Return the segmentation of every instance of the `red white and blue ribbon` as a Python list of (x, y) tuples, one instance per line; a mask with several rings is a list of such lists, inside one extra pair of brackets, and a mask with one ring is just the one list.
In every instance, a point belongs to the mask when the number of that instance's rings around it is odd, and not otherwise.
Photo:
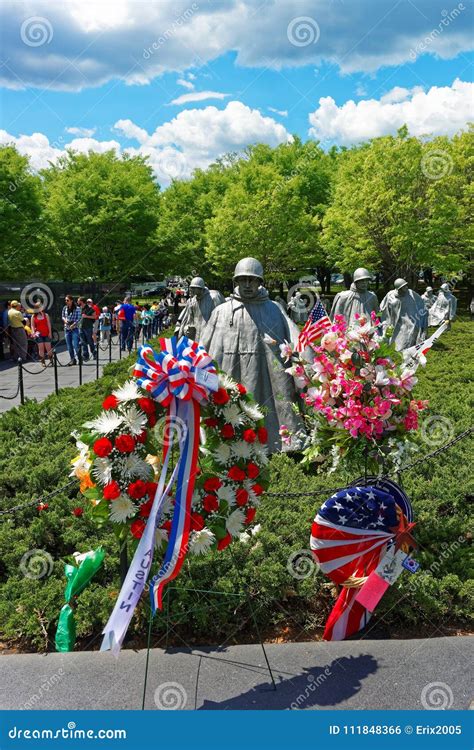
[[(162, 469), (149, 518), (113, 611), (105, 628), (101, 650), (112, 650), (117, 656), (135, 608), (144, 589), (151, 567), (155, 542), (155, 531), (161, 519), (164, 503), (176, 479), (175, 506), (167, 549), (159, 573), (151, 580), (150, 591), (152, 610), (161, 609), (164, 586), (178, 575), (187, 553), (190, 527), (191, 505), (197, 472), (200, 430), (200, 403), (208, 398), (210, 390), (217, 390), (217, 372), (211, 359), (202, 346), (184, 337), (178, 341), (174, 339), (160, 339), (161, 351), (156, 353), (150, 346), (141, 346), (134, 373), (139, 385), (167, 409), (167, 438), (164, 445)], [(165, 487), (176, 421), (185, 426), (185, 430), (177, 430), (178, 436), (179, 457), (170, 479)]]

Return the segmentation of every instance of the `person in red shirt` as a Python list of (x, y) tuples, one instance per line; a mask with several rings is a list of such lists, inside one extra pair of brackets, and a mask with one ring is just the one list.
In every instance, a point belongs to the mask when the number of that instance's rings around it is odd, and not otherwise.
[(51, 342), (52, 334), (51, 323), (49, 315), (43, 310), (40, 302), (34, 303), (34, 312), (31, 318), (31, 330), (38, 346), (38, 351), (41, 362), (43, 366), (47, 366), (45, 360), (45, 354), (52, 364), (52, 357)]
[(99, 307), (94, 303), (92, 299), (88, 298), (87, 303), (93, 308), (95, 315), (95, 319), (93, 327), (93, 332), (92, 334), (94, 343), (97, 344), (98, 338), (99, 318), (101, 311)]

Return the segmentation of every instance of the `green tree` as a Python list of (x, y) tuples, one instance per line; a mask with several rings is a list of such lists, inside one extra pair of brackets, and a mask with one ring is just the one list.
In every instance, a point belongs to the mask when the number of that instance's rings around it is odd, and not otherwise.
[(65, 280), (91, 278), (105, 280), (127, 279), (131, 275), (159, 270), (153, 248), (153, 238), (159, 215), (159, 188), (145, 159), (140, 156), (119, 158), (113, 151), (101, 154), (95, 153), (81, 154), (70, 152), (43, 173), (45, 197), (45, 217), (48, 229), (47, 242), (58, 273)]
[(13, 145), (0, 146), (0, 277), (4, 279), (15, 279), (24, 278), (26, 273), (33, 275), (39, 273), (44, 261), (37, 239), (40, 226), (41, 208), (41, 183), (39, 177), (31, 174), (28, 158), (19, 154)]

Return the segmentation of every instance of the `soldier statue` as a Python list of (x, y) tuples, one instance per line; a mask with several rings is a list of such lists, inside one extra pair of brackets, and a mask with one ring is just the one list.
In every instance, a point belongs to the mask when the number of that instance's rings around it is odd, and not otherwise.
[(201, 334), (215, 307), (216, 307), (224, 302), (224, 297), (219, 291), (213, 290), (209, 290), (206, 286), (204, 280), (200, 277), (196, 277), (191, 280), (189, 287), (190, 297), (186, 304), (177, 321), (175, 332), (176, 336), (180, 337), (184, 335), (196, 341), (200, 342)]
[(409, 288), (408, 282), (399, 277), (394, 283), (394, 289), (388, 292), (382, 301), (380, 307), (382, 321), (393, 328), (393, 332), (390, 341), (394, 344), (397, 351), (402, 351), (423, 341), (426, 337), (427, 323), (427, 312), (424, 301), (421, 296)]
[(376, 294), (368, 289), (371, 275), (367, 269), (361, 268), (357, 268), (353, 275), (353, 282), (349, 290), (338, 293), (335, 297), (332, 307), (330, 316), (333, 321), (336, 315), (343, 315), (349, 325), (354, 322), (356, 314), (370, 317), (372, 311), (378, 312), (379, 304)]

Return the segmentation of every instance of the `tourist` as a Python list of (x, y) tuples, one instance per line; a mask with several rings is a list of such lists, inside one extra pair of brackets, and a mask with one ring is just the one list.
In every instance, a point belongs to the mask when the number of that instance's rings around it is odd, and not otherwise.
[(151, 331), (153, 319), (153, 313), (150, 308), (150, 305), (144, 304), (140, 313), (140, 317), (139, 322), (142, 334), (142, 340), (144, 341), (149, 339), (151, 335)]
[(3, 309), (0, 315), (0, 361), (3, 361), (5, 359), (4, 348), (4, 339), (10, 343), (11, 343), (9, 332), (8, 311), (10, 307), (10, 301), (8, 300), (3, 303)]
[(131, 298), (127, 296), (120, 307), (118, 314), (120, 321), (120, 344), (122, 352), (127, 348), (129, 353), (131, 353), (133, 344), (134, 334), (134, 323), (136, 318), (137, 308), (131, 302)]
[(38, 352), (41, 363), (45, 368), (46, 365), (45, 356), (52, 365), (52, 351), (51, 347), (52, 333), (51, 321), (48, 313), (44, 311), (40, 302), (34, 304), (34, 311), (31, 317), (31, 331), (38, 347)]
[(95, 313), (95, 319), (93, 327), (93, 340), (96, 345), (98, 340), (99, 322), (99, 318), (101, 311), (99, 307), (95, 304), (91, 298), (87, 299), (87, 304), (91, 306)]
[(64, 326), (65, 337), (66, 343), (70, 358), (69, 366), (76, 365), (80, 350), (80, 342), (79, 327), (81, 320), (81, 308), (75, 302), (72, 295), (66, 295), (65, 300), (66, 303), (62, 310), (62, 318)]
[(99, 321), (100, 341), (102, 343), (108, 343), (110, 339), (112, 322), (112, 317), (109, 311), (107, 306), (104, 306), (99, 316), (98, 321)]
[(21, 311), (21, 304), (16, 300), (12, 300), (8, 312), (8, 321), (10, 329), (10, 334), (13, 345), (13, 358), (16, 360), (20, 359), (24, 361), (27, 357), (28, 345), (26, 332), (24, 326), (24, 315)]
[(80, 334), (82, 346), (83, 358), (85, 362), (89, 360), (89, 349), (91, 358), (96, 358), (97, 354), (96, 347), (93, 336), (94, 323), (96, 319), (96, 314), (94, 308), (82, 297), (78, 297), (78, 304), (81, 309)]

